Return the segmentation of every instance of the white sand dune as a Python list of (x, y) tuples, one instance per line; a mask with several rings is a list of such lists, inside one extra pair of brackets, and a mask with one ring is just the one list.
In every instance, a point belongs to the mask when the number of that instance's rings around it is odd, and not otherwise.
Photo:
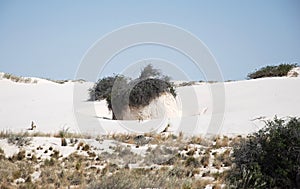
[[(111, 133), (140, 132), (162, 132), (169, 123), (169, 131), (177, 133), (181, 131), (191, 134), (206, 134), (209, 129), (212, 117), (215, 113), (213, 109), (213, 101), (210, 88), (215, 84), (203, 83), (196, 85), (177, 88), (177, 99), (181, 117), (159, 120), (131, 121), (118, 121), (102, 119), (111, 117), (111, 112), (107, 109), (105, 101), (97, 102), (87, 101), (88, 97), (88, 89), (94, 84), (89, 82), (68, 82), (61, 84), (39, 79), (37, 83), (17, 83), (0, 77), (0, 85), (1, 89), (0, 98), (0, 131), (26, 131), (30, 126), (32, 120), (37, 126), (36, 131), (51, 133), (57, 132), (63, 128), (69, 128), (69, 131), (87, 133), (93, 135)], [(224, 118), (222, 124), (218, 126), (218, 134), (246, 134), (255, 131), (263, 126), (263, 122), (260, 118), (266, 119), (275, 117), (300, 116), (300, 78), (291, 78), (283, 77), (281, 78), (266, 78), (262, 79), (228, 82), (224, 83), (225, 91), (225, 107)]]

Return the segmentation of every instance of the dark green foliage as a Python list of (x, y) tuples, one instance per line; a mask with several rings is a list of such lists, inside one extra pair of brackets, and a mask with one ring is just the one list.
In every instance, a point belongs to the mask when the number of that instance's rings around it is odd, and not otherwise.
[(116, 75), (115, 76), (111, 76), (103, 78), (99, 80), (98, 81), (92, 89), (90, 89), (90, 100), (101, 100), (105, 99), (110, 98), (113, 86), (116, 80), (117, 79), (123, 76)]
[(247, 78), (252, 79), (267, 77), (279, 77), (286, 76), (289, 71), (293, 68), (297, 66), (297, 64), (281, 64), (277, 66), (268, 66), (260, 68), (260, 69), (248, 74)]
[(151, 101), (152, 100), (156, 98), (161, 94), (165, 92), (172, 93), (172, 95), (176, 96), (175, 92), (173, 88), (169, 82), (162, 80), (153, 78), (154, 79), (146, 79), (139, 82), (135, 85), (133, 87), (131, 91), (130, 92), (129, 101), (129, 105), (132, 107), (138, 107), (143, 106), (141, 107), (148, 105)]
[(300, 188), (299, 178), (300, 179), (300, 118), (290, 118), (288, 122), (281, 119), (276, 118), (272, 121), (266, 122), (266, 127), (262, 129), (258, 132), (252, 135), (249, 135), (247, 139), (240, 144), (234, 149), (233, 160), (236, 166), (231, 173), (230, 182), (238, 188)]
[[(109, 110), (113, 110), (113, 119), (116, 119), (116, 114), (120, 115), (123, 105), (124, 104), (126, 104), (126, 102), (120, 99), (127, 99), (122, 95), (125, 95), (125, 91), (128, 87), (128, 78), (122, 75), (113, 75), (115, 76), (111, 76), (103, 78), (99, 80), (96, 83), (92, 89), (90, 89), (90, 100), (106, 100), (107, 104)], [(113, 103), (118, 105), (113, 107), (112, 100), (113, 99), (115, 103)]]
[(106, 99), (108, 107), (113, 113), (113, 120), (122, 117), (122, 112), (127, 106), (134, 107), (142, 107), (148, 105), (152, 100), (156, 98), (160, 95), (165, 92), (171, 93), (175, 98), (176, 94), (173, 85), (169, 82), (170, 78), (161, 74), (159, 70), (152, 67), (152, 65), (147, 65), (141, 72), (139, 78), (132, 80), (131, 79), (121, 75), (117, 75), (100, 79), (90, 91), (90, 100), (101, 100)]

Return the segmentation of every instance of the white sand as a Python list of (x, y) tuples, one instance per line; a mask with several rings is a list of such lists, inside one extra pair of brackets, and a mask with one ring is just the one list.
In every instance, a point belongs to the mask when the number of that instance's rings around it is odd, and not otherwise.
[[(5, 79), (0, 79), (0, 85), (1, 89), (0, 98), (0, 131), (26, 131), (30, 126), (32, 120), (37, 126), (36, 131), (55, 133), (64, 128), (70, 128), (69, 131), (74, 132), (80, 131), (89, 134), (133, 132), (139, 129), (141, 133), (153, 130), (160, 132), (170, 123), (169, 131), (174, 132), (182, 131), (192, 134), (206, 134), (211, 119), (213, 99), (211, 98), (210, 86), (214, 84), (203, 83), (193, 86), (181, 87), (177, 89), (178, 94), (177, 101), (181, 110), (181, 117), (161, 120), (137, 121), (116, 121), (103, 119), (103, 117), (111, 118), (111, 112), (108, 111), (105, 101), (97, 102), (93, 102), (87, 101), (88, 97), (88, 90), (94, 83), (67, 82), (63, 84), (59, 84), (45, 80), (38, 79), (38, 83), (18, 83)], [(225, 83), (225, 102), (226, 106), (223, 124), (218, 126), (220, 129), (220, 134), (246, 134), (255, 131), (263, 125), (263, 122), (255, 119), (260, 117), (267, 118), (292, 116), (300, 116), (300, 110), (299, 106), (300, 98), (300, 78), (284, 78), (267, 78), (252, 80), (229, 82)], [(80, 89), (77, 96), (73, 103), (73, 89), (75, 84)]]

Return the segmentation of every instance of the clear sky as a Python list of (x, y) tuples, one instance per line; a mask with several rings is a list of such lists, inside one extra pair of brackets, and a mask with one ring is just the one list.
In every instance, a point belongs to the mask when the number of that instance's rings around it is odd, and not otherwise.
[[(0, 0), (0, 71), (23, 76), (32, 76), (55, 79), (73, 79), (84, 54), (92, 44), (104, 35), (123, 26), (143, 22), (161, 22), (178, 26), (192, 33), (205, 43), (215, 57), (220, 67), (225, 80), (236, 80), (245, 79), (247, 74), (257, 68), (267, 65), (274, 65), (282, 63), (299, 63), (300, 59), (300, 0), (253, 0), (245, 1), (237, 0), (219, 1), (209, 0), (205, 1), (197, 0), (182, 1), (140, 0), (117, 1), (113, 0), (104, 1), (52, 0), (47, 1), (29, 0), (25, 1), (5, 0)], [(134, 61), (143, 58), (149, 58), (149, 50), (152, 56), (172, 61), (173, 57), (181, 62), (180, 67), (185, 67), (185, 72), (190, 75), (192, 80), (198, 80), (202, 79), (198, 73), (194, 73), (192, 67), (183, 65), (191, 64), (187, 60), (167, 50), (162, 51), (150, 46), (135, 49), (131, 49), (112, 62), (105, 74), (118, 73), (121, 69), (119, 63), (130, 64)]]

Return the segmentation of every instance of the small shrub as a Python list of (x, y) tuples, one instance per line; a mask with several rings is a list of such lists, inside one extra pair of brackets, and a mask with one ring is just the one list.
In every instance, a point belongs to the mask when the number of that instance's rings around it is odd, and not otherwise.
[(210, 156), (208, 155), (206, 155), (202, 157), (201, 162), (201, 163), (205, 169), (209, 164)]
[(229, 138), (226, 136), (222, 136), (224, 137), (217, 137), (215, 140), (215, 146), (216, 148), (227, 147), (229, 144)]
[(76, 170), (80, 170), (82, 165), (82, 161), (79, 159), (76, 164), (75, 166)]
[(149, 139), (148, 141), (143, 135), (137, 135), (139, 136), (135, 136), (133, 139), (135, 144), (139, 146), (141, 146), (145, 145), (149, 143)]
[(58, 136), (59, 134), (59, 137), (64, 138), (68, 137), (70, 135), (69, 132), (69, 128), (67, 128), (63, 127), (59, 132)]
[(277, 66), (268, 66), (260, 68), (260, 69), (248, 74), (247, 78), (252, 79), (267, 77), (279, 77), (286, 76), (289, 71), (293, 68), (297, 66), (297, 64), (281, 64)]
[(82, 147), (84, 146), (84, 142), (82, 141), (80, 141), (77, 146), (77, 150), (81, 149), (79, 148)]
[(185, 82), (178, 84), (179, 87), (190, 86), (194, 85), (197, 83), (194, 81), (188, 81), (190, 82)]
[(37, 162), (37, 158), (36, 155), (33, 154), (31, 157), (31, 161), (33, 162)]
[(18, 153), (13, 155), (12, 160), (19, 161), (23, 160), (26, 156), (26, 154), (25, 150), (20, 150)]
[(209, 148), (205, 150), (205, 154), (204, 155), (201, 159), (201, 161), (200, 161), (204, 168), (205, 168), (209, 165), (210, 157), (210, 150), (212, 149)]
[(49, 155), (53, 158), (56, 159), (58, 159), (60, 155), (60, 152), (57, 150), (53, 150), (53, 154)]
[(84, 151), (88, 151), (90, 148), (91, 147), (87, 144), (85, 144), (82, 149)]
[(16, 145), (20, 147), (23, 146), (29, 145), (32, 140), (32, 139), (30, 136), (29, 138), (27, 133), (19, 134), (13, 134), (11, 133), (7, 139), (7, 141), (8, 143)]
[(45, 159), (44, 162), (44, 166), (54, 166), (55, 164), (55, 159), (53, 158), (49, 158), (51, 159)]
[(32, 81), (31, 78), (22, 77), (13, 75), (8, 73), (5, 73), (3, 76), (3, 78), (8, 79), (14, 82), (27, 83), (37, 83), (37, 80)]
[(200, 165), (199, 161), (195, 158), (193, 157), (188, 157), (186, 161), (185, 162), (185, 166), (188, 167), (199, 167)]

